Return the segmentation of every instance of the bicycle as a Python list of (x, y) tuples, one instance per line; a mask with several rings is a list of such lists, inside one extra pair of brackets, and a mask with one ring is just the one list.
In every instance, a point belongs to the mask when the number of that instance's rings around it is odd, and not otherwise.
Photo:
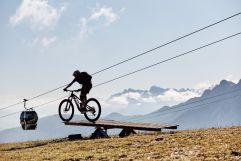
[(101, 114), (101, 106), (97, 99), (93, 98), (91, 98), (87, 99), (84, 103), (82, 102), (81, 104), (81, 100), (73, 93), (75, 92), (79, 92), (79, 90), (66, 90), (67, 92), (71, 92), (70, 96), (66, 99), (62, 100), (59, 105), (59, 110), (58, 110), (60, 118), (64, 121), (69, 121), (73, 118), (74, 112), (74, 104), (72, 103), (74, 100), (75, 105), (76, 105), (78, 110), (83, 114), (88, 121), (93, 122), (97, 121), (99, 118)]

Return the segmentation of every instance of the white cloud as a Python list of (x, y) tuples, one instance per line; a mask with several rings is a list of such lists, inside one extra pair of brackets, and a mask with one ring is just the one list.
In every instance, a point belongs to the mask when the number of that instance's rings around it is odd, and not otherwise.
[(80, 36), (82, 39), (88, 37), (88, 35), (92, 34), (93, 33), (93, 29), (87, 25), (88, 21), (86, 18), (82, 18), (80, 21)]
[[(202, 93), (207, 89), (211, 89), (216, 86), (216, 85), (220, 83), (220, 80), (216, 80), (216, 81), (211, 82), (213, 83), (207, 82), (201, 82), (194, 86), (194, 90), (199, 92), (200, 94)], [(235, 79), (232, 74), (230, 75), (228, 75), (225, 79), (225, 80), (230, 81), (237, 84), (239, 81), (239, 79)]]
[(233, 82), (237, 84), (239, 81), (238, 79), (234, 79), (233, 76), (234, 75), (228, 75), (226, 79), (228, 81), (229, 81)]
[(128, 92), (130, 93), (126, 93), (122, 95), (113, 97), (110, 101), (112, 103), (120, 104), (121, 105), (125, 105), (129, 104), (128, 98), (129, 99), (139, 100), (141, 98), (141, 94), (137, 92)]
[(179, 102), (184, 102), (191, 98), (199, 96), (201, 96), (197, 93), (199, 92), (191, 91), (179, 92), (172, 89), (169, 90), (164, 93), (164, 95), (161, 95), (157, 96), (156, 100), (157, 102), (160, 101), (158, 102), (162, 101), (166, 102), (170, 101)]
[(120, 95), (122, 96), (113, 97), (109, 102), (111, 103), (123, 105), (128, 105), (129, 103), (126, 96), (124, 95)]
[(170, 89), (164, 92), (160, 92), (160, 94), (159, 95), (153, 94), (149, 91), (144, 90), (130, 91), (124, 92), (121, 94), (116, 95), (112, 97), (108, 100), (109, 104), (127, 105), (132, 103), (136, 104), (149, 103), (158, 103), (166, 105), (172, 105), (187, 101), (188, 100), (192, 98), (201, 96), (204, 91), (212, 87), (212, 85), (208, 83), (200, 83), (196, 85), (194, 89), (181, 89), (183, 90)]
[(131, 99), (133, 99), (137, 100), (141, 98), (141, 94), (137, 92), (129, 92), (131, 93), (127, 93), (126, 96), (127, 97)]
[(22, 0), (22, 2), (21, 4), (14, 15), (10, 17), (10, 24), (12, 24), (14, 26), (24, 22), (30, 23), (31, 27), (39, 29), (41, 29), (55, 25), (59, 19), (62, 13), (66, 8), (63, 6), (59, 9), (57, 9), (49, 5), (48, 0)]
[(194, 86), (194, 90), (201, 94), (202, 93), (207, 89), (210, 89), (215, 85), (207, 82), (201, 82), (199, 83), (198, 84)]
[(57, 39), (56, 37), (43, 37), (41, 38), (35, 38), (32, 43), (32, 46), (38, 46), (47, 47), (55, 42)]
[(41, 41), (42, 45), (45, 47), (46, 47), (55, 42), (56, 41), (56, 37), (46, 38), (44, 37)]
[(97, 21), (101, 19), (102, 18), (104, 18), (106, 22), (106, 25), (108, 25), (116, 21), (118, 18), (117, 14), (114, 13), (111, 7), (106, 7), (104, 6), (100, 8), (94, 8), (92, 12), (93, 12), (89, 18), (89, 21), (93, 21), (93, 20)]
[(171, 89), (161, 94), (156, 96), (149, 94), (148, 98), (147, 96), (143, 97), (142, 94), (143, 93), (134, 92), (130, 92), (120, 95), (112, 97), (109, 101), (111, 103), (123, 105), (128, 105), (130, 100), (135, 100), (139, 103), (167, 103), (169, 104), (170, 102), (175, 103), (179, 103), (184, 102), (191, 98), (200, 96), (199, 92), (197, 91), (185, 91), (181, 92)]
[(140, 100), (144, 103), (153, 103), (157, 102), (155, 98), (153, 97), (146, 97), (148, 98), (143, 98)]
[[(87, 17), (84, 17), (80, 19), (80, 38), (85, 38), (92, 34), (99, 28), (102, 26), (108, 26), (112, 24), (113, 23), (118, 20), (119, 17), (116, 12), (115, 14), (113, 10), (111, 7), (102, 6), (101, 8), (97, 3), (96, 7), (91, 9), (92, 11), (91, 15)], [(121, 11), (124, 12), (124, 11), (125, 10)]]

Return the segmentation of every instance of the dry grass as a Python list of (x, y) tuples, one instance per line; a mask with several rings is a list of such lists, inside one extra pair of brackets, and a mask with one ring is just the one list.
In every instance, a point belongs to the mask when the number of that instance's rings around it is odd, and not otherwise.
[(69, 160), (73, 161), (84, 160), (208, 160), (212, 161), (217, 160), (241, 160), (241, 127), (232, 127), (228, 128), (217, 128), (194, 130), (178, 131), (174, 133), (153, 133), (133, 135), (125, 138), (114, 137), (107, 139), (86, 140), (70, 141), (64, 139), (62, 140), (42, 141), (18, 143), (4, 144), (0, 144), (0, 160), (56, 160)]

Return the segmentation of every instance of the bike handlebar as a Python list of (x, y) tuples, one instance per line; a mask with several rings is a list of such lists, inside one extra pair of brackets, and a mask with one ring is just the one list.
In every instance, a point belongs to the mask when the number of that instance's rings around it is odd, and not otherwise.
[(81, 89), (75, 90), (68, 90), (68, 89), (64, 91), (69, 92), (77, 92), (81, 91)]

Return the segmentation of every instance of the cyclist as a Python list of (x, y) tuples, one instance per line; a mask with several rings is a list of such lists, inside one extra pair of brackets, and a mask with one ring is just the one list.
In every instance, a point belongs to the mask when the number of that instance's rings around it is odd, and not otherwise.
[(66, 86), (66, 87), (62, 90), (67, 91), (67, 88), (71, 86), (73, 83), (77, 82), (82, 85), (82, 89), (79, 89), (79, 91), (81, 91), (80, 95), (80, 99), (82, 103), (80, 104), (81, 110), (85, 110), (86, 109), (82, 107), (82, 106), (87, 99), (86, 95), (89, 93), (92, 87), (92, 81), (91, 83), (92, 76), (90, 75), (86, 72), (80, 72), (81, 71), (77, 70), (75, 72), (74, 70), (73, 76), (75, 77), (71, 83)]

